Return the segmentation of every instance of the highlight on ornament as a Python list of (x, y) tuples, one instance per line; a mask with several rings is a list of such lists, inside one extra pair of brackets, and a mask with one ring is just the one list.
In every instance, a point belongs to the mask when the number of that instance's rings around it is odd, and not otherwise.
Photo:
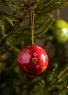
[(45, 50), (42, 48), (36, 45), (32, 44), (32, 45), (27, 46), (21, 50), (21, 51), (18, 55), (17, 60), (18, 66), (22, 72), (24, 72), (26, 74), (31, 75), (35, 75), (40, 74), (47, 68), (48, 64), (48, 56)]

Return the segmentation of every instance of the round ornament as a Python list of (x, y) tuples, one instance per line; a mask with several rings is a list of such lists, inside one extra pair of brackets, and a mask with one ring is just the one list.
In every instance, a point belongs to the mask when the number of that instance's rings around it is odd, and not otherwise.
[(55, 21), (52, 25), (51, 30), (53, 34), (54, 38), (54, 40), (55, 38), (57, 42), (62, 43), (68, 40), (68, 24), (63, 20), (59, 19)]
[(32, 75), (36, 75), (41, 73), (47, 68), (48, 64), (48, 56), (44, 49), (36, 45), (32, 44), (32, 45), (27, 46), (23, 49), (21, 51), (18, 55), (17, 60), (18, 65), (21, 70), (22, 71), (26, 74), (34, 76)]

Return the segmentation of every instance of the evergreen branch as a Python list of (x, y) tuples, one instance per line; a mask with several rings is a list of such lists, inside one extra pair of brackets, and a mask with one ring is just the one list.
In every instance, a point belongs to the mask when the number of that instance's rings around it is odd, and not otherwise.
[[(51, 94), (53, 95), (56, 94), (56, 95), (60, 95), (60, 93), (62, 93), (64, 92), (67, 93), (67, 86), (65, 86), (67, 84), (68, 81), (66, 80), (64, 82), (62, 82), (60, 84), (55, 82), (55, 83), (48, 86), (44, 89), (44, 93), (46, 93), (44, 95), (51, 95)], [(66, 94), (63, 94), (66, 95)], [(46, 94), (47, 93), (47, 94)], [(62, 95), (62, 94), (61, 94)]]
[(64, 77), (68, 76), (68, 65), (66, 66), (65, 67), (59, 74), (57, 78), (58, 78), (58, 82), (61, 82), (62, 81)]
[(40, 6), (42, 7), (38, 10), (36, 8), (37, 12), (35, 13), (41, 14), (48, 13), (49, 11), (49, 13), (56, 10), (58, 8), (60, 8), (66, 6), (68, 3), (68, 1), (66, 0), (61, 1), (59, 0), (53, 0), (55, 1), (52, 0), (48, 1), (48, 0), (44, 2), (43, 5), (44, 6)]
[(54, 83), (54, 79), (56, 71), (58, 67), (58, 65), (56, 63), (55, 66), (53, 70), (51, 75), (50, 76), (49, 80), (47, 81), (50, 81), (52, 84), (52, 80)]
[[(36, 24), (35, 22), (36, 25), (35, 26), (37, 25), (38, 26), (38, 27), (35, 28), (35, 37), (37, 37), (43, 35), (46, 31), (47, 33), (47, 29), (48, 30), (50, 26), (53, 22), (55, 19), (52, 17), (48, 17), (50, 18), (47, 18), (46, 22), (44, 19), (44, 22), (41, 18), (41, 23), (43, 24), (42, 27), (40, 23), (39, 26), (38, 23)], [(30, 26), (28, 27), (29, 26), (24, 26), (22, 23), (23, 30), (22, 30), (25, 35), (30, 36), (32, 34), (28, 31), (31, 31)], [(37, 22), (38, 20), (39, 20), (38, 18)], [(35, 18), (35, 20), (36, 20), (36, 19)], [(20, 23), (20, 25), (21, 25), (21, 24)]]
[(43, 95), (43, 89), (45, 84), (43, 80), (40, 81), (42, 82), (37, 83), (37, 84), (32, 90), (29, 95)]
[(19, 53), (21, 51), (19, 49), (12, 44), (7, 41), (6, 44), (11, 47), (11, 49)]
[[(39, 32), (35, 34), (36, 35), (36, 38), (38, 35), (40, 36), (43, 35), (44, 33), (47, 32), (48, 29), (48, 30), (52, 23), (54, 22), (54, 19), (51, 19), (51, 21), (49, 19), (48, 22), (41, 28), (42, 31)], [(43, 29), (45, 29), (44, 31)], [(42, 28), (44, 28), (42, 29)], [(46, 29), (45, 28), (46, 28)]]
[(2, 21), (0, 21), (0, 31), (4, 38), (8, 35), (5, 33), (5, 29), (4, 22)]

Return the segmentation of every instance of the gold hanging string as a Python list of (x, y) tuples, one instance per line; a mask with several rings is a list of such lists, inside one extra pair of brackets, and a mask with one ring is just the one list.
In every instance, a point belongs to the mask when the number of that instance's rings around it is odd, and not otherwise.
[(31, 37), (32, 40), (32, 44), (34, 44), (34, 9), (32, 9), (31, 12), (31, 26), (32, 38)]
[(56, 18), (59, 19), (60, 19), (60, 11), (61, 10), (57, 9), (56, 14)]

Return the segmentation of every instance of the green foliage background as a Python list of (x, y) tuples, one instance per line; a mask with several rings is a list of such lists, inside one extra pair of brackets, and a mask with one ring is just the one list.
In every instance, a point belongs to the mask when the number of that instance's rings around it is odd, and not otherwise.
[[(54, 38), (47, 33), (49, 33), (48, 30), (50, 26), (53, 22), (55, 19), (52, 14), (57, 8), (61, 8), (67, 5), (68, 4), (68, 0), (0, 0), (0, 95), (68, 95), (68, 47), (66, 42), (62, 44), (58, 43), (57, 43), (52, 39)], [(31, 30), (30, 15), (31, 9), (34, 9), (35, 13), (35, 42), (37, 39), (44, 40), (44, 43), (42, 47), (46, 50), (49, 56), (49, 65), (46, 71), (42, 74), (34, 77), (28, 76), (24, 74), (18, 69), (16, 61), (17, 55), (22, 48), (27, 45), (31, 44)], [(9, 11), (9, 12), (5, 10), (8, 9)]]

